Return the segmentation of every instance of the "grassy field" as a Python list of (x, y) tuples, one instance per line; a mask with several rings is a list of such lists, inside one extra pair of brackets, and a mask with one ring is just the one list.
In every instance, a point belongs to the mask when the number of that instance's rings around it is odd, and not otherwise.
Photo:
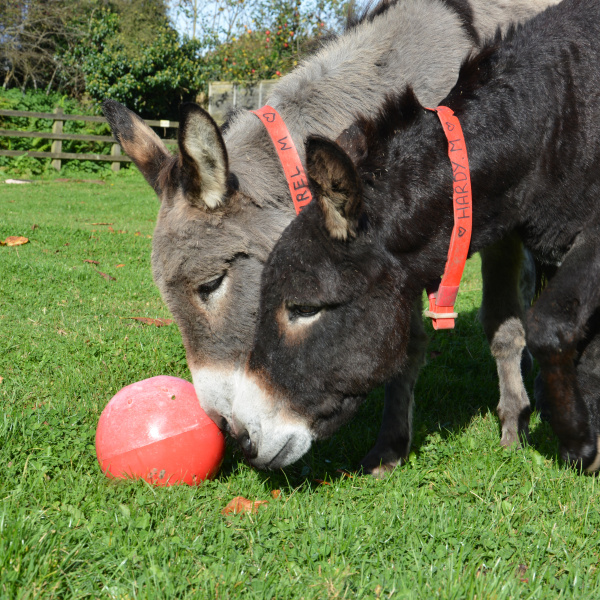
[[(156, 327), (137, 322), (130, 317), (170, 317), (152, 281), (149, 259), (157, 202), (142, 178), (129, 176), (100, 183), (46, 181), (24, 186), (0, 184), (0, 240), (13, 234), (28, 237), (31, 243), (18, 247), (0, 247), (0, 466), (0, 598), (374, 598), (421, 599), (600, 598), (600, 504), (597, 478), (577, 475), (557, 462), (555, 440), (549, 427), (533, 417), (532, 446), (519, 451), (502, 451), (494, 408), (498, 398), (496, 371), (475, 315), (481, 295), (478, 258), (470, 261), (458, 307), (460, 314), (456, 331), (432, 333), (428, 363), (418, 383), (414, 451), (409, 462), (383, 481), (339, 472), (353, 468), (375, 439), (382, 406), (382, 390), (374, 391), (358, 417), (330, 440), (317, 444), (303, 460), (282, 472), (259, 472), (246, 465), (234, 448), (229, 448), (219, 476), (198, 487), (154, 488), (143, 482), (111, 482), (99, 471), (94, 450), (95, 427), (103, 407), (122, 386), (160, 373), (190, 379), (177, 326)], [(238, 494), (253, 500), (269, 500), (255, 515), (224, 515), (220, 511)], [(277, 500), (270, 492), (282, 490)]]

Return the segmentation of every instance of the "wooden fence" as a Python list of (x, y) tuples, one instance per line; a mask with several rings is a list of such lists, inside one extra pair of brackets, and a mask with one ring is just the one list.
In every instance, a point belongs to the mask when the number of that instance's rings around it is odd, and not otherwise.
[(242, 85), (229, 82), (213, 82), (209, 83), (208, 105), (208, 111), (218, 124), (222, 124), (230, 110), (241, 109), (253, 110), (261, 107), (266, 103), (266, 99), (273, 86), (277, 83), (277, 80), (266, 80), (250, 85)]
[[(63, 124), (68, 121), (107, 123), (105, 117), (65, 114), (61, 108), (56, 108), (53, 113), (47, 113), (23, 111), (0, 110), (0, 116), (13, 117), (23, 117), (48, 119), (53, 121), (51, 132), (29, 131), (22, 131), (10, 129), (0, 129), (0, 137), (43, 139), (52, 140), (51, 151), (17, 150), (8, 150), (0, 149), (0, 156), (17, 157), (27, 155), (36, 158), (50, 158), (55, 169), (60, 170), (63, 160), (73, 159), (95, 161), (110, 161), (112, 170), (118, 172), (121, 163), (132, 162), (129, 157), (121, 154), (121, 149), (111, 136), (103, 135), (75, 134), (63, 133)], [(216, 82), (209, 84), (209, 112), (220, 125), (230, 110), (238, 108), (255, 109), (263, 105), (269, 90), (277, 81), (265, 81), (246, 86), (225, 82)], [(111, 144), (110, 154), (62, 152), (62, 143), (69, 140), (96, 142)], [(166, 120), (145, 120), (146, 124), (152, 127), (164, 128), (163, 141), (173, 143), (173, 139), (166, 139), (167, 128), (178, 128), (179, 122)]]
[[(0, 129), (0, 135), (5, 137), (47, 139), (52, 140), (51, 152), (27, 150), (6, 150), (0, 149), (0, 156), (10, 156), (15, 157), (26, 155), (37, 158), (50, 158), (55, 169), (60, 170), (62, 160), (71, 159), (97, 161), (109, 161), (113, 163), (111, 167), (113, 171), (118, 171), (122, 162), (132, 162), (129, 157), (121, 154), (121, 149), (111, 136), (63, 133), (63, 125), (65, 121), (78, 121), (100, 123), (108, 123), (104, 117), (64, 114), (62, 108), (58, 108), (52, 113), (22, 111), (0, 110), (0, 116), (51, 119), (53, 123), (51, 132), (27, 131)], [(111, 154), (62, 152), (62, 143), (66, 140), (72, 140), (111, 143)], [(166, 120), (146, 120), (147, 125), (166, 128), (177, 128), (179, 123)]]

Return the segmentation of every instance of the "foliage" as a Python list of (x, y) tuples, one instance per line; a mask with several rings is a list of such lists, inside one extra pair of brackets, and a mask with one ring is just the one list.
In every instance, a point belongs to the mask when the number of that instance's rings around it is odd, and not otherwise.
[(301, 57), (318, 39), (324, 33), (325, 25), (319, 12), (302, 12), (302, 0), (278, 0), (268, 5), (259, 4), (253, 17), (254, 26), (244, 26), (244, 30), (228, 42), (221, 44), (209, 55), (208, 60), (220, 67), (220, 79), (224, 81), (249, 81), (278, 77), (284, 74), (296, 65)]
[(23, 90), (29, 87), (39, 90), (67, 92), (71, 96), (81, 96), (85, 90), (85, 82), (80, 60), (73, 60), (73, 56), (84, 57), (86, 48), (93, 36), (100, 13), (109, 12), (118, 18), (118, 29), (113, 32), (118, 41), (127, 51), (127, 56), (133, 56), (153, 38), (157, 29), (168, 27), (167, 7), (164, 0), (85, 0), (74, 2), (67, 0), (0, 0), (0, 65), (5, 72), (3, 89), (18, 86)]
[[(243, 5), (248, 24), (231, 26), (226, 35), (216, 27), (212, 30), (207, 29), (201, 39), (181, 38), (168, 22), (163, 0), (115, 0), (105, 3), (100, 0), (89, 0), (79, 6), (70, 29), (52, 48), (52, 60), (34, 78), (48, 83), (45, 91), (8, 89), (0, 92), (0, 108), (51, 113), (58, 105), (71, 114), (99, 114), (99, 104), (106, 98), (116, 99), (147, 118), (178, 119), (178, 105), (185, 100), (206, 101), (209, 81), (249, 82), (279, 77), (292, 68), (325, 31), (325, 18), (332, 22), (332, 15), (340, 15), (344, 6), (341, 0), (322, 0), (306, 9), (300, 0), (278, 0), (274, 3), (258, 0)], [(0, 157), (0, 173), (25, 177), (54, 175), (50, 160), (23, 156), (16, 158)], [(0, 149), (49, 151), (53, 141), (43, 138), (18, 138), (0, 137)], [(0, 117), (0, 128), (45, 132), (51, 131), (52, 120)], [(110, 163), (69, 160), (62, 163), (61, 175), (75, 172), (111, 176)], [(98, 142), (63, 141), (64, 152), (110, 153), (110, 144)], [(63, 133), (111, 135), (107, 125), (65, 121)], [(56, 18), (66, 6), (62, 0), (52, 0), (48, 5)], [(83, 101), (78, 102), (68, 95), (50, 90), (61, 88), (78, 97)], [(39, 0), (29, 0), (32, 12), (41, 10)], [(13, 85), (21, 80), (16, 70), (8, 81)], [(0, 38), (0, 48), (5, 49), (9, 37)], [(0, 0), (0, 7), (13, 6), (10, 0)], [(237, 0), (228, 1), (223, 5), (235, 9)]]
[[(165, 0), (86, 0), (80, 3), (72, 3), (65, 0), (26, 0), (25, 4), (16, 0), (0, 0), (0, 24), (5, 16), (5, 24), (0, 26), (0, 61), (6, 72), (4, 88), (18, 86), (23, 90), (30, 86), (39, 89), (63, 91), (74, 97), (87, 97), (98, 107), (104, 99), (111, 98), (122, 102), (145, 117), (177, 119), (177, 107), (182, 101), (206, 99), (209, 81), (252, 81), (279, 77), (293, 67), (329, 25), (338, 23), (347, 6), (345, 0), (276, 0), (273, 4), (267, 0), (218, 0), (214, 3), (197, 0), (182, 0), (178, 3), (182, 11), (193, 18), (193, 35), (180, 37), (168, 21)], [(201, 36), (196, 34), (196, 23), (203, 23)]]
[(155, 28), (153, 38), (133, 50), (126, 45), (120, 32), (120, 19), (119, 14), (103, 9), (92, 22), (89, 39), (86, 45), (73, 50), (64, 59), (70, 64), (79, 64), (85, 78), (86, 93), (98, 104), (108, 97), (117, 100), (146, 117), (177, 119), (177, 106), (183, 101), (193, 98), (193, 82), (197, 68), (195, 60), (198, 47), (196, 42), (180, 43), (177, 33), (170, 26), (164, 25)]
[(239, 16), (237, 27), (224, 30), (217, 27), (203, 39), (203, 52), (200, 58), (196, 84), (201, 97), (206, 98), (209, 81), (255, 82), (261, 80), (279, 78), (292, 69), (308, 53), (318, 46), (322, 37), (331, 33), (328, 25), (339, 26), (348, 6), (347, 0), (320, 0), (311, 4), (300, 0), (278, 0), (271, 2), (258, 0), (246, 4), (243, 15), (247, 21), (243, 24)]
[[(500, 448), (498, 420), (492, 412), (498, 398), (496, 371), (475, 313), (482, 294), (478, 258), (469, 260), (461, 290), (456, 332), (431, 332), (429, 363), (422, 372), (416, 391), (414, 455), (385, 481), (337, 471), (354, 467), (376, 438), (382, 406), (382, 390), (375, 390), (355, 419), (330, 439), (317, 443), (304, 459), (281, 472), (256, 472), (230, 447), (218, 478), (199, 487), (153, 488), (141, 482), (110, 482), (101, 474), (95, 458), (94, 435), (101, 409), (118, 390), (133, 381), (160, 374), (188, 377), (182, 340), (175, 325), (157, 328), (121, 317), (170, 317), (152, 281), (148, 256), (158, 203), (140, 176), (106, 185), (50, 182), (21, 186), (0, 185), (0, 239), (13, 234), (31, 238), (26, 246), (0, 249), (0, 401), (4, 410), (0, 422), (0, 596), (8, 598), (290, 598), (396, 598), (404, 600), (474, 598), (552, 600), (600, 597), (600, 520), (598, 478), (581, 476), (559, 464), (555, 439), (549, 426), (533, 418), (532, 447), (510, 451)], [(239, 494), (251, 500), (269, 500), (254, 515), (221, 515), (221, 510)], [(107, 282), (95, 269), (117, 277)]]
[(175, 0), (174, 4), (180, 19), (183, 18), (187, 23), (187, 30), (185, 34), (193, 39), (207, 39), (216, 36), (223, 42), (227, 43), (239, 29), (241, 23), (250, 20), (250, 14), (259, 0)]
[[(16, 89), (0, 92), (0, 109), (8, 110), (51, 113), (59, 106), (67, 114), (87, 115), (93, 112), (90, 107), (82, 104), (71, 98), (55, 93), (48, 94), (30, 91), (23, 93)], [(31, 157), (24, 155), (16, 158), (0, 156), (0, 174), (23, 177), (57, 175), (56, 171), (51, 166), (51, 160)], [(0, 116), (0, 129), (36, 132), (52, 132), (52, 119)], [(42, 152), (51, 151), (52, 140), (41, 138), (17, 138), (0, 136), (0, 149), (13, 150), (34, 150)], [(112, 172), (108, 163), (74, 160), (63, 161), (60, 175), (64, 176), (73, 173), (93, 173), (97, 176), (109, 176)], [(63, 140), (62, 145), (63, 152), (109, 154), (111, 145), (102, 142)], [(63, 125), (63, 133), (70, 133), (100, 135), (112, 135), (107, 124), (76, 121), (65, 121)]]
[(158, 31), (170, 25), (168, 14), (167, 0), (110, 0), (101, 6), (118, 16), (119, 25), (118, 30), (118, 38), (131, 56), (135, 56), (141, 48), (152, 42)]
[[(67, 112), (71, 112), (81, 114), (91, 114), (90, 109), (76, 100), (66, 95), (60, 94), (56, 92), (44, 93), (28, 90), (22, 91), (15, 88), (5, 90), (0, 90), (0, 109), (7, 110), (13, 110), (37, 112), (51, 112), (57, 107), (61, 107)], [(13, 123), (15, 129), (21, 128), (27, 131), (28, 118), (24, 117), (20, 118), (11, 118), (10, 123), (7, 117), (0, 116), (0, 128), (11, 128), (11, 123)]]
[[(298, 19), (293, 28), (299, 36), (305, 35), (314, 23), (325, 23), (327, 28), (338, 29), (350, 3), (346, 0), (279, 0), (272, 2), (265, 0), (175, 0), (174, 4), (179, 16), (178, 23), (183, 19), (187, 27), (184, 27), (186, 34), (193, 39), (218, 39), (219, 44), (229, 44), (234, 37), (239, 37), (247, 29), (264, 31), (270, 29), (276, 29), (275, 24), (277, 20), (292, 22), (295, 12)], [(300, 28), (300, 22), (305, 26)]]
[[(252, 21), (261, 25), (256, 31), (248, 24), (236, 36), (226, 31), (225, 42), (220, 41), (222, 31), (217, 28), (206, 31), (202, 38), (180, 38), (172, 27), (166, 24), (155, 27), (153, 37), (134, 50), (125, 43), (122, 33), (122, 16), (109, 10), (101, 10), (92, 21), (88, 42), (66, 55), (67, 64), (79, 65), (84, 74), (86, 93), (98, 103), (107, 98), (118, 100), (146, 117), (177, 118), (177, 108), (181, 102), (206, 97), (209, 82), (214, 80), (245, 81), (278, 77), (294, 66), (309, 43), (322, 34), (325, 25), (320, 16), (322, 11), (342, 10), (340, 0), (317, 6), (310, 12), (303, 11), (301, 0), (278, 0), (274, 3), (258, 2), (253, 5)], [(240, 3), (232, 2), (232, 8)]]
[(60, 61), (60, 55), (81, 43), (85, 34), (86, 21), (97, 0), (83, 0), (76, 2), (65, 0), (0, 0), (0, 68), (4, 73), (3, 88), (18, 86), (23, 89), (29, 86), (37, 90), (65, 89), (78, 90), (80, 82), (78, 68), (68, 67)]

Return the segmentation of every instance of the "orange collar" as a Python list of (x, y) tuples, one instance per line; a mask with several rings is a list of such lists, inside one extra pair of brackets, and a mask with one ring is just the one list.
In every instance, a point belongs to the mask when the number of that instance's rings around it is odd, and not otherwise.
[[(470, 174), (466, 146), (463, 133), (458, 119), (450, 108), (440, 105), (435, 109), (427, 109), (437, 113), (448, 141), (448, 151), (453, 173), (453, 191), (454, 223), (445, 270), (438, 288), (434, 290), (428, 289), (429, 310), (424, 313), (426, 317), (431, 317), (434, 329), (453, 329), (457, 315), (453, 310), (468, 253), (472, 229), (472, 200)], [(297, 214), (313, 200), (305, 172), (289, 131), (283, 119), (275, 109), (267, 105), (253, 112), (263, 123), (271, 138), (281, 163), (295, 208)]]
[(251, 111), (262, 121), (271, 138), (281, 163), (287, 181), (294, 206), (297, 214), (313, 199), (305, 172), (290, 133), (283, 119), (275, 109), (267, 105), (255, 111)]
[(429, 301), (429, 310), (424, 313), (426, 317), (431, 317), (434, 329), (453, 329), (458, 314), (453, 311), (470, 244), (472, 229), (472, 193), (468, 157), (463, 132), (458, 119), (450, 108), (443, 106), (439, 106), (434, 109), (427, 109), (436, 112), (442, 124), (444, 132), (448, 141), (448, 154), (451, 163), (453, 176), (453, 193), (454, 223), (445, 270), (437, 290), (427, 290)]

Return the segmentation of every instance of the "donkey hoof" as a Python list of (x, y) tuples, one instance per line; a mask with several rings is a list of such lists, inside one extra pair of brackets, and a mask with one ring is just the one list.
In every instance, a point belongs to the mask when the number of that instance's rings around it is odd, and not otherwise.
[(519, 447), (520, 443), (518, 435), (515, 431), (504, 431), (503, 429), (500, 443), (502, 447), (507, 448)]
[(394, 453), (377, 451), (375, 447), (361, 460), (360, 467), (365, 474), (369, 474), (376, 478), (382, 479), (387, 477), (396, 467), (402, 465), (406, 459), (399, 457)]
[(377, 479), (384, 479), (388, 477), (399, 464), (401, 464), (400, 460), (397, 464), (382, 464), (370, 470), (370, 475)]
[(518, 432), (514, 430), (505, 430), (503, 429), (500, 443), (502, 447), (509, 449), (519, 449), (528, 444), (529, 442), (529, 427), (519, 428)]
[(528, 398), (525, 394), (522, 399), (523, 405), (515, 418), (515, 412), (511, 411), (510, 417), (502, 410), (498, 409), (498, 413), (502, 425), (501, 446), (508, 448), (514, 447), (519, 448), (529, 444), (529, 426), (531, 411)]

